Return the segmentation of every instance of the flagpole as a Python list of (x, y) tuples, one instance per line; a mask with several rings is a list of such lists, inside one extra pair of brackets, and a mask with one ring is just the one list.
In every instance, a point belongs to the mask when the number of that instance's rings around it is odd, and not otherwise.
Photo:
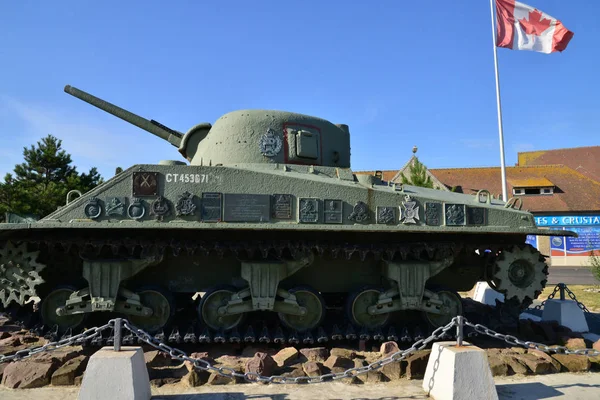
[(503, 202), (508, 200), (507, 194), (506, 171), (505, 164), (504, 145), (503, 132), (502, 115), (500, 95), (499, 77), (497, 56), (496, 35), (494, 12), (494, 4), (495, 0), (490, 0), (491, 21), (494, 57), (496, 90), (497, 108), (499, 135), (501, 164), (501, 172), (502, 188)]

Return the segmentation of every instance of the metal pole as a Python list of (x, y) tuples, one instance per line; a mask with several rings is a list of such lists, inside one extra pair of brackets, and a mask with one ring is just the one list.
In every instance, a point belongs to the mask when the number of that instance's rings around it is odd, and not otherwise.
[(564, 283), (559, 283), (560, 296), (560, 300), (563, 301), (565, 300), (565, 287)]
[(115, 351), (119, 352), (121, 348), (121, 333), (122, 319), (120, 318), (116, 318), (115, 320), (114, 333), (114, 351)]
[(461, 347), (463, 344), (463, 325), (464, 321), (463, 320), (463, 316), (459, 315), (457, 317), (457, 329), (456, 333), (457, 341), (457, 347)]
[(506, 173), (505, 162), (503, 132), (502, 116), (500, 95), (499, 74), (498, 70), (497, 51), (495, 29), (494, 6), (495, 0), (490, 0), (491, 21), (494, 56), (495, 74), (496, 89), (497, 109), (500, 147), (501, 169), (502, 191), (503, 201), (508, 201), (507, 192)]

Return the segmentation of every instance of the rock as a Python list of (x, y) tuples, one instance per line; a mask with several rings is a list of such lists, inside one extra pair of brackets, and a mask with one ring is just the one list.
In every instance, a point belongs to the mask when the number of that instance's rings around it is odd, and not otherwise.
[[(405, 371), (406, 365), (406, 360), (401, 360), (403, 361), (389, 363), (379, 370), (383, 376), (389, 380), (396, 380), (400, 379)], [(387, 379), (381, 379), (384, 381)]]
[(181, 382), (190, 387), (195, 387), (200, 386), (208, 382), (210, 375), (207, 371), (195, 369), (191, 369), (185, 376), (181, 378)]
[(597, 350), (595, 351), (600, 351), (600, 339), (599, 339), (592, 345), (592, 349)]
[(281, 376), (291, 378), (302, 377), (306, 376), (306, 375), (302, 366), (296, 366), (294, 367), (290, 367), (285, 369), (285, 372), (282, 373)]
[(406, 377), (409, 379), (423, 379), (429, 358), (431, 350), (419, 350), (407, 357), (406, 362)]
[(215, 359), (215, 362), (223, 366), (229, 367), (243, 371), (245, 367), (246, 362), (248, 361), (248, 357), (241, 357), (235, 356), (225, 355)]
[(357, 357), (357, 353), (354, 350), (342, 348), (334, 348), (330, 350), (330, 356), (334, 356), (343, 357), (351, 360)]
[(509, 353), (525, 354), (528, 351), (524, 348), (518, 347), (510, 347), (512, 348), (505, 349), (501, 349), (501, 352), (506, 354)]
[(245, 373), (251, 373), (266, 376), (271, 376), (277, 366), (277, 364), (269, 354), (262, 352), (257, 352), (254, 357), (248, 360), (245, 365)]
[(2, 382), (2, 378), (4, 373), (4, 369), (10, 364), (8, 363), (1, 363), (0, 366), (0, 382)]
[(368, 352), (364, 351), (366, 352), (356, 352), (356, 357), (363, 359), (369, 364), (381, 358), (381, 354), (378, 352)]
[(148, 368), (149, 379), (153, 380), (156, 379), (165, 379), (170, 378), (181, 379), (189, 373), (188, 367), (184, 363), (179, 365), (175, 366)]
[(571, 372), (584, 372), (590, 370), (591, 363), (588, 357), (584, 355), (566, 354), (553, 354), (552, 357), (559, 362), (566, 371)]
[(323, 374), (321, 366), (321, 364), (317, 362), (313, 361), (310, 361), (303, 363), (302, 368), (303, 366), (304, 373), (308, 376), (318, 376)]
[(523, 364), (527, 366), (529, 370), (535, 374), (544, 374), (549, 373), (556, 372), (553, 364), (544, 358), (539, 357), (533, 354), (515, 354), (514, 357)]
[(487, 351), (488, 362), (493, 376), (507, 376), (509, 368), (507, 364), (504, 359), (499, 356), (499, 352), (491, 352)]
[(322, 347), (316, 348), (305, 348), (300, 350), (300, 352), (306, 359), (308, 361), (324, 362), (329, 356), (329, 352), (326, 348)]
[[(368, 371), (368, 372), (356, 375), (355, 378), (357, 383), (376, 383), (384, 381), (386, 379), (380, 371)], [(367, 365), (366, 361), (358, 358), (353, 360), (354, 362), (354, 368), (359, 368)]]
[(174, 384), (180, 381), (176, 378), (161, 378), (159, 379), (154, 379), (150, 380), (150, 385), (156, 387), (160, 387), (167, 384)]
[(61, 348), (51, 352), (47, 352), (39, 353), (31, 357), (30, 360), (37, 362), (50, 362), (56, 365), (57, 367), (63, 364), (69, 360), (75, 358), (83, 352), (83, 346), (66, 346), (68, 347)]
[(253, 358), (256, 353), (265, 353), (271, 356), (272, 356), (277, 353), (277, 350), (266, 347), (262, 348), (255, 347), (249, 346), (251, 347), (245, 347), (242, 352), (241, 357)]
[(14, 347), (18, 346), (22, 344), (20, 337), (15, 335), (16, 336), (10, 336), (4, 339), (0, 340), (0, 347)]
[(23, 360), (9, 364), (5, 369), (3, 374), (2, 383), (5, 387), (13, 389), (17, 388), (24, 389), (41, 387), (50, 384), (50, 378), (56, 367), (53, 362), (39, 362), (29, 359), (27, 360)]
[(552, 367), (549, 372), (551, 372), (555, 373), (560, 372), (561, 368), (561, 364), (550, 355), (540, 350), (534, 349), (528, 349), (527, 352), (528, 354), (532, 354), (539, 358), (541, 358), (549, 362), (552, 366)]
[(21, 336), (20, 339), (22, 343), (34, 343), (38, 341), (39, 339), (40, 338), (36, 336), (28, 333), (26, 334)]
[(51, 385), (56, 386), (73, 385), (75, 377), (81, 374), (86, 368), (89, 357), (85, 355), (81, 355), (69, 360), (54, 372), (51, 377)]
[(233, 378), (223, 376), (217, 373), (211, 373), (206, 383), (208, 385), (223, 385), (234, 384), (238, 381), (235, 377), (231, 377)]
[(74, 380), (74, 385), (77, 386), (81, 386), (82, 381), (83, 377), (83, 375), (79, 376), (76, 376)]
[[(596, 371), (600, 371), (600, 355), (598, 356), (591, 356), (589, 357), (590, 365), (590, 370)], [(1, 376), (1, 372), (0, 370), (0, 374)]]
[(339, 356), (332, 355), (328, 357), (328, 358), (323, 365), (328, 368), (330, 369), (337, 368), (342, 368), (345, 370), (350, 368), (354, 368), (354, 362), (351, 360), (347, 358)]
[(564, 346), (571, 350), (586, 349), (587, 347), (583, 338), (566, 338), (566, 341), (564, 342)]
[(3, 331), (1, 332), (0, 333), (0, 340), (5, 339), (11, 336), (9, 332)]
[(382, 357), (387, 357), (390, 353), (394, 353), (398, 351), (399, 351), (399, 347), (395, 341), (389, 341), (381, 344), (380, 348), (380, 352)]
[(153, 350), (144, 352), (144, 357), (147, 367), (160, 367), (171, 366), (173, 363), (173, 359), (167, 354), (157, 350)]
[(280, 367), (288, 366), (293, 364), (298, 358), (299, 353), (297, 349), (293, 347), (288, 347), (282, 349), (273, 356), (273, 359), (277, 364)]
[(499, 356), (502, 361), (506, 363), (512, 372), (516, 374), (527, 374), (529, 371), (527, 367), (513, 356), (515, 353), (509, 354), (511, 353), (500, 353)]

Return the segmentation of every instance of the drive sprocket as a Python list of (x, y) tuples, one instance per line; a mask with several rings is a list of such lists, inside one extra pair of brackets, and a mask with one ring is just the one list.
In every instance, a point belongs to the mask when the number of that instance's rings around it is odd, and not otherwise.
[(45, 282), (40, 276), (40, 272), (47, 266), (37, 262), (39, 252), (35, 251), (28, 251), (26, 242), (15, 246), (12, 242), (7, 242), (4, 246), (0, 246), (0, 301), (5, 308), (13, 301), (20, 305), (24, 305), (31, 297), (36, 297), (36, 286)]
[(536, 249), (532, 246), (527, 244), (509, 247), (500, 251), (493, 266), (492, 277), (489, 282), (491, 287), (503, 294), (507, 300), (517, 300), (521, 303), (521, 307), (526, 307), (531, 304), (533, 300), (539, 296), (547, 283), (548, 269), (544, 256)]

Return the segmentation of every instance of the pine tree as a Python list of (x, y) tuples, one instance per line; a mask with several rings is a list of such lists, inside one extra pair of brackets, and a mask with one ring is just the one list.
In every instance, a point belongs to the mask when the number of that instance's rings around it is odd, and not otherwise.
[(427, 168), (420, 162), (416, 156), (414, 156), (413, 161), (410, 167), (410, 174), (408, 179), (402, 172), (402, 183), (405, 184), (429, 188), (433, 188), (433, 182), (430, 177), (427, 173)]
[(34, 215), (41, 218), (49, 214), (65, 203), (67, 193), (71, 190), (75, 189), (84, 193), (90, 190), (102, 182), (102, 178), (94, 166), (88, 173), (78, 173), (76, 167), (72, 165), (71, 157), (62, 147), (62, 141), (49, 134), (35, 145), (23, 150), (24, 162), (15, 166), (13, 174), (7, 174), (0, 186), (0, 217), (4, 217), (5, 211), (21, 215)]

